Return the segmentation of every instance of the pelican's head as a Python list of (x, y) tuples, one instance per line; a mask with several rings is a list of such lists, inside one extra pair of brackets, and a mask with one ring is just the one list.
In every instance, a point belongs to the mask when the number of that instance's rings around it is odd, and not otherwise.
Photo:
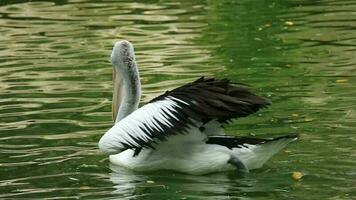
[[(133, 46), (129, 41), (123, 40), (115, 43), (111, 55), (111, 60), (113, 67), (113, 78), (114, 86), (112, 106), (113, 118), (117, 122), (129, 114), (134, 110), (132, 109), (137, 109), (138, 102), (140, 98), (140, 84), (138, 70), (135, 58), (134, 50)], [(120, 106), (124, 102), (123, 97), (128, 105)]]
[(113, 66), (114, 70), (128, 70), (131, 68), (136, 67), (135, 60), (134, 50), (133, 45), (129, 42), (125, 40), (121, 41), (119, 41), (115, 43), (111, 54), (111, 59)]

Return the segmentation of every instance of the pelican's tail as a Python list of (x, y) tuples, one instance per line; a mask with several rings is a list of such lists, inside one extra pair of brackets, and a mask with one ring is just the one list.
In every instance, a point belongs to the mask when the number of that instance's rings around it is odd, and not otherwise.
[(298, 136), (296, 135), (288, 135), (269, 139), (262, 139), (246, 137), (226, 136), (213, 136), (209, 137), (207, 143), (213, 144), (217, 144), (225, 146), (232, 150), (232, 163), (236, 164), (239, 168), (243, 167), (245, 171), (247, 171), (258, 168), (262, 167), (264, 163), (286, 146), (290, 142), (297, 140)]

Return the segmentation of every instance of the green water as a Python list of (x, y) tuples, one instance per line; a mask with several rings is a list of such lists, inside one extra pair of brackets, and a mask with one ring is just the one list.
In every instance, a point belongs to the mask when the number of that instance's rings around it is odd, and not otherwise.
[[(356, 66), (356, 0), (302, 0), (180, 1), (163, 1), (153, 0), (132, 2), (114, 1), (68, 0), (41, 1), (1, 0), (0, 5), (0, 199), (221, 199), (356, 199)], [(112, 126), (110, 105), (112, 89), (110, 55), (113, 42), (121, 39), (130, 40), (135, 46), (143, 88), (143, 103), (167, 90), (188, 82), (202, 75), (226, 78), (254, 86), (254, 91), (272, 100), (273, 105), (252, 116), (237, 121), (227, 128), (228, 134), (251, 135), (258, 137), (269, 137), (299, 132), (301, 138), (274, 157), (262, 168), (248, 174), (224, 173), (201, 176), (185, 175), (173, 172), (137, 173), (111, 166), (106, 156), (99, 154), (96, 143), (103, 133)], [(291, 180), (292, 171), (300, 171), (305, 175), (301, 181)]]

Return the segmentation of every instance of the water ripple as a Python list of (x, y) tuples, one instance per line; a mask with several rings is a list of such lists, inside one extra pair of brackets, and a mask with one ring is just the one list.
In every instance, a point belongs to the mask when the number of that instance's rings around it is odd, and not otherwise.
[[(356, 152), (353, 147), (356, 139), (352, 134), (355, 130), (355, 55), (355, 17), (356, 3), (347, 0), (335, 1), (278, 1), (270, 2), (257, 0), (236, 2), (232, 1), (183, 1), (179, 2), (161, 1), (140, 2), (120, 1), (93, 2), (86, 0), (71, 0), (50, 2), (0, 1), (0, 191), (0, 198), (67, 199), (87, 198), (106, 199), (203, 199), (304, 199), (307, 195), (311, 199), (351, 199), (355, 174)], [(113, 42), (121, 39), (127, 39), (134, 43), (138, 61), (143, 89), (142, 104), (165, 91), (191, 81), (200, 76), (214, 75), (253, 85), (257, 92), (270, 98), (274, 104), (271, 108), (249, 118), (239, 120), (227, 128), (229, 134), (258, 135), (278, 135), (294, 132), (300, 133), (301, 140), (276, 157), (268, 166), (249, 174), (242, 175), (231, 173), (202, 176), (190, 176), (168, 172), (145, 174), (136, 173), (120, 168), (108, 167), (108, 159), (97, 150), (97, 140), (112, 125), (110, 108), (112, 84), (109, 57)], [(290, 178), (290, 171), (301, 170), (306, 175), (302, 182), (293, 182)]]

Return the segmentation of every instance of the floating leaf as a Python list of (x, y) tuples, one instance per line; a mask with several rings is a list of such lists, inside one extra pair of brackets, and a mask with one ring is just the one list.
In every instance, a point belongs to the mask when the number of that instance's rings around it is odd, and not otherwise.
[(346, 79), (340, 79), (336, 80), (336, 83), (347, 83), (349, 81)]
[(291, 177), (293, 177), (291, 178), (297, 181), (301, 180), (303, 176), (304, 175), (300, 172), (296, 171), (294, 172), (293, 172)]
[(87, 190), (91, 188), (88, 186), (80, 186), (79, 190), (80, 189), (83, 190)]
[(312, 118), (306, 118), (302, 121), (306, 122), (310, 122), (315, 120)]
[(285, 25), (292, 26), (295, 24), (291, 21), (287, 21), (286, 20)]

